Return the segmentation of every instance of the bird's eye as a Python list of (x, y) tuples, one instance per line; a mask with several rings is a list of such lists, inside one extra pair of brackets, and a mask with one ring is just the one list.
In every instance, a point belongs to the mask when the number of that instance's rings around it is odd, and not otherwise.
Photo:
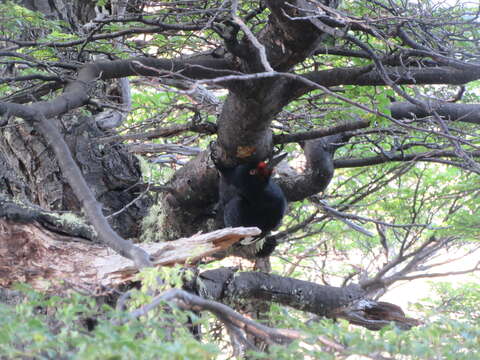
[(249, 172), (250, 175), (255, 175), (257, 172), (257, 170), (255, 169), (251, 169)]

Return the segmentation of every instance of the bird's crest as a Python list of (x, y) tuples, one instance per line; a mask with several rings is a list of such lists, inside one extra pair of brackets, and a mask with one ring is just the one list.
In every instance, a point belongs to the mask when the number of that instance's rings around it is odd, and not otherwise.
[(250, 170), (249, 173), (251, 175), (255, 175), (265, 179), (268, 179), (271, 175), (273, 171), (273, 169), (269, 167), (267, 163), (263, 161), (262, 161), (258, 163), (256, 167)]
[(262, 161), (260, 162), (259, 162), (256, 168), (256, 170), (257, 174), (264, 178), (268, 178), (272, 175), (273, 169), (274, 168), (269, 167), (267, 163), (263, 161)]
[(250, 175), (256, 175), (266, 180), (269, 179), (273, 172), (275, 166), (279, 163), (285, 158), (287, 154), (285, 153), (281, 155), (271, 159), (268, 163), (264, 161), (260, 161), (255, 168), (254, 168), (249, 171)]

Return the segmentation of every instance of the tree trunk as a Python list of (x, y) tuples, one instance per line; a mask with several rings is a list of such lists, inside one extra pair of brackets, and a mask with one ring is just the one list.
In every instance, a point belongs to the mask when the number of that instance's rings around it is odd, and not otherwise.
[(47, 18), (60, 19), (71, 25), (73, 29), (77, 29), (80, 24), (86, 23), (95, 17), (95, 8), (97, 1), (91, 0), (75, 0), (71, 1), (57, 0), (22, 0), (21, 5), (29, 9), (43, 13)]
[[(73, 116), (62, 119), (61, 124), (66, 141), (85, 177), (99, 201), (103, 204), (106, 215), (119, 211), (142, 194), (144, 187), (141, 182), (141, 175), (138, 160), (120, 145), (97, 143), (95, 139), (107, 135), (96, 126), (92, 119), (84, 116)], [(0, 129), (0, 153), (4, 155), (5, 168), (11, 170), (0, 175), (1, 181), (5, 182), (7, 174), (11, 185), (13, 178), (17, 179), (15, 185), (9, 187), (10, 195), (21, 197), (48, 210), (80, 212), (80, 206), (70, 187), (62, 176), (52, 151), (44, 139), (40, 136), (27, 124), (21, 124), (17, 126)], [(142, 195), (138, 200), (110, 219), (113, 226), (124, 237), (137, 237), (140, 229), (141, 220), (145, 217), (151, 201), (148, 196)]]
[[(84, 116), (77, 113), (62, 117), (58, 122), (58, 126), (86, 180), (91, 187), (96, 197), (103, 205), (105, 215), (120, 212), (109, 219), (115, 230), (122, 236), (127, 238), (138, 237), (142, 220), (146, 215), (151, 202), (150, 196), (142, 193), (144, 189), (138, 160), (123, 147), (112, 143), (105, 144), (97, 143), (95, 139), (112, 134), (99, 128), (93, 118)], [(31, 127), (18, 119), (17, 125), (0, 129), (0, 165), (2, 170), (0, 174), (0, 184), (5, 184), (0, 191), (38, 205), (47, 210), (80, 212), (80, 205), (61, 173), (50, 145)], [(49, 18), (61, 19), (71, 26), (72, 31), (78, 32), (80, 26), (94, 18), (96, 1), (24, 0), (21, 4), (30, 9), (41, 12)], [(101, 99), (106, 96), (107, 87), (101, 87), (95, 96)], [(63, 53), (58, 55), (68, 59), (71, 54)], [(123, 102), (130, 100), (121, 98)]]

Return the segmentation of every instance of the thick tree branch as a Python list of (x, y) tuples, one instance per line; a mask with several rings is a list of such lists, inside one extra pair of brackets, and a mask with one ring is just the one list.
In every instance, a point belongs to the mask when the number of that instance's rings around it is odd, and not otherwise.
[[(270, 103), (265, 103), (268, 105), (258, 109), (258, 112), (264, 114), (261, 120), (251, 113), (257, 113), (258, 103), (243, 104), (242, 101), (229, 97), (236, 107), (224, 106), (224, 110), (227, 114), (225, 120), (231, 117), (235, 113), (234, 119), (246, 119), (246, 123), (232, 121), (228, 123), (229, 135), (224, 137), (225, 133), (220, 133), (219, 138), (230, 139), (227, 152), (236, 154), (237, 157), (242, 158), (260, 157), (260, 154), (267, 153), (270, 141), (269, 134), (265, 132), (265, 119), (269, 118), (270, 114), (265, 114), (265, 111), (271, 112)], [(341, 100), (354, 105), (370, 113), (382, 116), (398, 124), (410, 128), (411, 125), (402, 124), (393, 118), (385, 114), (380, 113), (365, 106), (359, 105), (340, 95), (332, 93), (324, 86), (314, 83), (310, 80), (293, 74), (285, 73), (270, 72), (250, 75), (231, 75), (213, 80), (213, 82), (223, 81), (239, 80), (243, 79), (247, 81), (251, 79), (275, 77), (290, 79), (301, 82), (312, 88), (318, 88)], [(316, 181), (315, 174), (311, 174), (312, 176), (301, 176), (283, 181), (282, 188), (287, 195), (288, 201), (296, 201), (323, 190), (328, 182), (330, 177), (324, 176), (324, 181)], [(253, 138), (245, 137), (245, 146), (238, 146), (238, 142), (243, 140), (238, 134), (249, 134), (251, 129)], [(366, 71), (366, 68), (353, 69), (360, 74)], [(311, 191), (308, 191), (303, 194), (299, 194), (300, 189), (306, 189), (310, 187)], [(435, 132), (437, 134), (451, 139), (451, 135)], [(262, 144), (261, 148), (250, 145), (252, 144)], [(449, 162), (446, 160), (436, 159), (437, 162)], [(346, 69), (336, 69), (335, 71), (343, 72)], [(278, 101), (282, 102), (286, 99), (278, 100), (276, 106), (280, 106)], [(251, 127), (245, 125), (251, 121)], [(338, 166), (349, 166), (342, 163)], [(376, 161), (384, 161), (386, 160), (374, 159)], [(245, 109), (250, 109), (247, 113)], [(205, 83), (210, 82), (207, 79)], [(245, 117), (243, 115), (245, 111)]]
[[(122, 257), (111, 253), (108, 248), (102, 246), (69, 241), (65, 236), (54, 234), (33, 222), (21, 224), (8, 220), (0, 219), (0, 245), (0, 249), (5, 256), (0, 260), (0, 268), (7, 271), (8, 276), (0, 284), (9, 287), (17, 279), (26, 279), (34, 288), (41, 288), (47, 279), (51, 281), (50, 291), (61, 288), (63, 280), (94, 293), (103, 288), (110, 288), (133, 281), (138, 270)], [(194, 290), (207, 301), (211, 300), (232, 303), (248, 300), (275, 302), (325, 317), (341, 317), (352, 321), (352, 313), (357, 315), (352, 322), (376, 330), (391, 320), (396, 321), (399, 326), (413, 325), (403, 318), (392, 318), (389, 312), (375, 315), (376, 323), (369, 320), (377, 308), (382, 308), (381, 303), (366, 299), (366, 290), (355, 284), (344, 287), (335, 287), (318, 285), (314, 283), (258, 272), (249, 272), (237, 273), (234, 269), (223, 268), (203, 272), (195, 279), (184, 285), (189, 289)], [(190, 238), (165, 243), (143, 244), (144, 249), (152, 254), (152, 260), (156, 265), (191, 264), (209, 255), (225, 249), (246, 236), (253, 236), (260, 231), (255, 228), (228, 228), (205, 234), (196, 235)]]
[(190, 60), (176, 60), (145, 58), (135, 58), (128, 60), (121, 60), (88, 64), (80, 70), (76, 80), (67, 85), (65, 93), (50, 101), (37, 102), (30, 105), (22, 105), (0, 102), (0, 115), (9, 114), (10, 116), (29, 117), (40, 114), (47, 118), (51, 118), (60, 115), (83, 105), (87, 102), (89, 93), (94, 81), (131, 76), (135, 75), (158, 76), (165, 73), (175, 76), (198, 78), (212, 78), (224, 74), (231, 74), (229, 65), (226, 61), (207, 57)]
[(354, 284), (344, 287), (336, 287), (320, 285), (314, 283), (276, 275), (259, 272), (237, 272), (230, 268), (220, 268), (213, 270), (205, 271), (200, 274), (194, 286), (202, 297), (222, 302), (232, 303), (241, 303), (242, 299), (273, 302), (285, 305), (323, 317), (342, 318), (373, 330), (377, 330), (387, 325), (392, 321), (396, 322), (399, 327), (408, 328), (419, 324), (414, 319), (406, 318), (404, 313), (399, 307), (392, 304), (373, 301), (366, 298), (366, 292), (360, 287)]
[(335, 151), (346, 143), (353, 135), (350, 131), (338, 134), (327, 136), (322, 138), (306, 141), (303, 146), (305, 155), (307, 161), (305, 173), (300, 175), (295, 176), (283, 177), (279, 179), (279, 183), (289, 202), (297, 201), (325, 190), (333, 177), (334, 171), (334, 164), (333, 159)]
[(366, 293), (358, 285), (352, 285), (344, 288), (319, 285), (310, 282), (259, 272), (237, 272), (230, 268), (220, 268), (202, 272), (196, 281), (198, 293), (203, 297), (222, 302), (238, 299), (245, 299), (267, 301), (272, 301), (321, 316), (330, 316), (333, 310), (352, 303), (364, 297)]
[[(476, 80), (480, 78), (480, 67), (474, 71), (468, 68), (461, 69), (444, 66), (443, 67), (425, 68), (421, 68), (413, 67), (409, 68), (403, 67), (385, 67), (386, 73), (390, 79), (398, 85), (409, 84), (417, 85), (428, 84), (440, 84), (461, 85)], [(305, 74), (304, 77), (322, 86), (329, 87), (343, 85), (376, 86), (387, 85), (383, 79), (380, 73), (371, 66), (365, 67), (337, 68), (313, 72)], [(315, 89), (315, 87), (294, 80), (285, 86), (290, 89), (291, 99), (297, 98)]]
[[(441, 158), (459, 158), (459, 155), (455, 151), (445, 150), (432, 150), (432, 151), (420, 153), (405, 154), (400, 152), (387, 154), (389, 155), (380, 155), (371, 157), (350, 159), (338, 159), (334, 161), (335, 168), (344, 168), (357, 167), (370, 166), (394, 161), (401, 162), (417, 161), (436, 162), (442, 162)], [(466, 154), (472, 157), (480, 157), (480, 151), (471, 151)]]
[(238, 0), (231, 0), (232, 8), (231, 15), (233, 20), (242, 30), (246, 35), (251, 44), (255, 47), (258, 52), (258, 56), (261, 63), (265, 71), (273, 71), (273, 69), (268, 61), (266, 52), (265, 48), (258, 40), (250, 29), (237, 14), (238, 8)]
[(393, 102), (390, 107), (392, 117), (396, 119), (402, 119), (423, 118), (429, 116), (434, 116), (434, 112), (447, 120), (465, 122), (469, 123), (480, 124), (480, 104), (463, 104), (439, 101), (437, 100), (429, 100), (428, 104), (431, 110), (430, 112), (414, 104), (406, 102)]
[[(277, 71), (288, 71), (293, 66), (310, 56), (317, 46), (320, 36), (309, 20), (292, 20), (290, 17), (294, 16), (299, 11), (293, 7), (298, 1), (271, 0), (267, 0), (266, 5), (271, 11), (272, 15), (267, 26), (259, 37), (266, 47), (269, 61), (273, 68)], [(337, 2), (322, 0), (325, 2), (333, 5)]]
[(36, 205), (24, 203), (20, 203), (8, 197), (4, 194), (0, 194), (0, 219), (8, 220), (23, 224), (33, 223), (34, 222), (39, 224), (50, 231), (60, 235), (69, 236), (76, 238), (93, 241), (97, 241), (97, 235), (92, 227), (84, 223), (73, 214), (67, 213), (62, 216), (56, 213), (50, 211), (46, 211)]
[(61, 78), (57, 76), (52, 75), (38, 74), (30, 74), (32, 75), (27, 75), (11, 77), (5, 77), (0, 79), (0, 84), (16, 82), (21, 82), (35, 80), (41, 80), (45, 82), (54, 81), (59, 82), (57, 81), (61, 81)]
[[(219, 159), (226, 165), (231, 165), (241, 159), (264, 159), (270, 154), (272, 147), (271, 131), (269, 126), (273, 118), (285, 106), (289, 91), (280, 85), (286, 80), (276, 77), (269, 76), (253, 79), (239, 78), (240, 82), (233, 78), (228, 79), (237, 85), (227, 99), (218, 120), (218, 148)], [(320, 35), (314, 32), (314, 28), (309, 21), (294, 21), (288, 18), (287, 14), (293, 15), (296, 11), (287, 0), (274, 0), (265, 2), (272, 13), (266, 26), (255, 37), (250, 32), (242, 44), (250, 56), (243, 56), (239, 59), (241, 63), (240, 68), (246, 74), (254, 74), (265, 69), (274, 69), (278, 71), (288, 71), (293, 66), (308, 57), (317, 46)], [(264, 54), (264, 49), (266, 54), (261, 61), (259, 54)], [(253, 44), (257, 39), (259, 44)]]

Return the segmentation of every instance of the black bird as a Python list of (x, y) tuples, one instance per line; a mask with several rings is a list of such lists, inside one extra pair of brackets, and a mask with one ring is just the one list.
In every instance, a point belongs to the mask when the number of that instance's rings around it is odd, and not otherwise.
[[(286, 210), (287, 204), (286, 198), (281, 189), (271, 177), (274, 167), (288, 154), (284, 154), (273, 159), (268, 163), (263, 161), (254, 163), (242, 164), (232, 168), (222, 168), (217, 166), (221, 174), (220, 181), (219, 192), (220, 204), (223, 209), (223, 217), (224, 225), (233, 227), (240, 226), (250, 227), (255, 226), (259, 228), (262, 232), (258, 237), (261, 238), (279, 226)], [(276, 241), (264, 242), (262, 249), (255, 254), (256, 257), (262, 257), (270, 255), (276, 245)]]

